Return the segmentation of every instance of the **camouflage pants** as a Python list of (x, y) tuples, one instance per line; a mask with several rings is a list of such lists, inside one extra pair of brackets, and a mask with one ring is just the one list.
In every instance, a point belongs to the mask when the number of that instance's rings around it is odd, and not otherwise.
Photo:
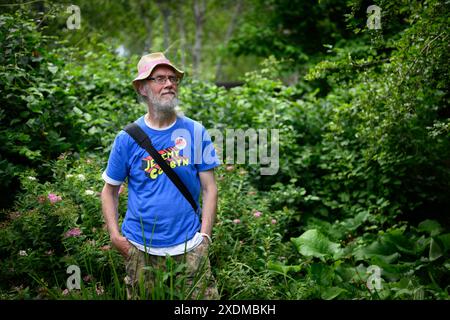
[(199, 246), (184, 254), (173, 256), (160, 256), (150, 255), (143, 252), (132, 246), (125, 264), (127, 274), (124, 280), (127, 290), (127, 299), (205, 299), (218, 300), (219, 296), (214, 277), (213, 277), (208, 256), (208, 244), (202, 242)]

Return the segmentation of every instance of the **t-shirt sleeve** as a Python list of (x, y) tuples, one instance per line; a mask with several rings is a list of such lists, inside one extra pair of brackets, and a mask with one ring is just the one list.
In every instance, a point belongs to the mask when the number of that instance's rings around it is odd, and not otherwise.
[(206, 128), (202, 127), (202, 160), (200, 164), (196, 164), (198, 171), (206, 171), (216, 167), (220, 165), (220, 161), (217, 155), (214, 145), (208, 132)]
[(112, 185), (119, 185), (123, 183), (128, 175), (129, 171), (128, 156), (128, 134), (123, 131), (121, 131), (116, 137), (113, 144), (108, 161), (107, 167), (105, 171), (103, 172), (102, 177), (104, 181)]

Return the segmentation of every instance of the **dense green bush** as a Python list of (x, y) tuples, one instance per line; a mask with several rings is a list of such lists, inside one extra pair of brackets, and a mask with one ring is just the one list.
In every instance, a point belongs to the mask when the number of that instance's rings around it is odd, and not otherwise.
[(270, 58), (262, 68), (261, 73), (248, 74), (244, 86), (227, 91), (210, 85), (196, 84), (183, 92), (188, 112), (214, 128), (224, 130), (228, 128), (278, 128), (280, 132), (280, 170), (275, 176), (261, 177), (256, 167), (251, 171), (254, 182), (261, 188), (279, 182), (287, 185), (294, 178), (293, 186), (306, 189), (313, 197), (295, 200), (298, 206), (314, 216), (319, 215), (324, 218), (351, 217), (363, 212), (377, 215), (383, 223), (400, 215), (417, 223), (426, 218), (436, 218), (448, 225), (448, 218), (445, 214), (450, 208), (447, 192), (450, 188), (450, 154), (448, 94), (445, 89), (449, 87), (447, 62), (449, 58), (447, 47), (448, 29), (446, 25), (447, 15), (442, 1), (428, 1), (423, 5), (413, 6), (400, 11), (395, 5), (389, 14), (403, 16), (410, 25), (401, 32), (385, 41), (370, 42), (379, 37), (379, 33), (369, 34), (361, 40), (340, 43), (330, 49), (328, 58), (310, 69), (306, 80), (325, 79), (331, 89), (325, 96), (319, 96), (317, 91), (305, 90), (306, 86), (301, 83), (296, 87), (287, 87), (276, 79), (280, 69), (276, 61)]
[[(66, 270), (69, 265), (79, 265), (83, 276), (91, 281), (101, 281), (105, 287), (105, 281), (113, 283), (113, 272), (119, 272), (124, 268), (120, 263), (119, 254), (112, 250), (109, 243), (109, 236), (104, 226), (99, 195), (103, 184), (100, 179), (103, 162), (93, 158), (85, 158), (78, 161), (64, 154), (56, 161), (52, 162), (53, 173), (55, 177), (55, 183), (46, 182), (42, 184), (32, 171), (24, 172), (21, 176), (22, 184), (27, 191), (17, 202), (0, 229), (0, 253), (2, 257), (0, 279), (2, 291), (14, 291), (16, 287), (24, 291), (27, 287), (30, 294), (34, 294), (44, 298), (59, 296), (66, 286), (67, 275)], [(121, 204), (121, 212), (125, 209), (126, 197), (126, 191), (121, 198), (125, 197)]]
[[(17, 190), (17, 184), (11, 183), (17, 179), (19, 172), (27, 168), (35, 168), (38, 175), (48, 179), (51, 174), (50, 167), (41, 165), (67, 151), (79, 152), (108, 151), (105, 147), (110, 145), (117, 130), (140, 114), (145, 109), (137, 103), (131, 83), (131, 66), (135, 65), (135, 61), (129, 61), (116, 55), (111, 48), (99, 44), (87, 52), (75, 47), (68, 47), (65, 42), (43, 35), (37, 30), (35, 21), (25, 18), (18, 13), (14, 15), (4, 14), (0, 16), (0, 89), (2, 93), (0, 100), (2, 107), (0, 114), (0, 172), (4, 178), (0, 184), (1, 193), (14, 196)], [(7, 206), (12, 199), (3, 196), (1, 207)], [(52, 48), (48, 49), (51, 42)]]
[[(448, 299), (449, 267), (448, 251), (450, 246), (448, 228), (450, 176), (450, 154), (448, 92), (447, 14), (440, 0), (391, 11), (409, 23), (384, 41), (380, 32), (366, 33), (362, 39), (330, 45), (328, 58), (313, 66), (297, 86), (287, 86), (279, 80), (283, 63), (271, 57), (261, 67), (261, 71), (247, 74), (244, 85), (230, 90), (186, 77), (180, 90), (181, 106), (186, 115), (201, 122), (209, 129), (219, 129), (226, 139), (226, 129), (279, 129), (280, 169), (274, 176), (260, 176), (260, 165), (226, 164), (217, 170), (220, 199), (211, 255), (212, 264), (223, 299)], [(136, 57), (126, 60), (101, 45), (90, 51), (75, 50), (70, 61), (65, 48), (46, 50), (46, 39), (34, 30), (33, 22), (3, 14), (0, 21), (2, 44), (1, 90), (4, 108), (1, 114), (1, 163), (6, 187), (11, 186), (11, 177), (20, 176), (23, 190), (12, 209), (5, 211), (0, 233), (2, 298), (61, 297), (65, 287), (65, 268), (71, 264), (80, 265), (89, 285), (88, 293), (74, 293), (90, 299), (104, 288), (104, 297), (124, 298), (120, 283), (124, 273), (118, 253), (108, 247), (108, 235), (104, 229), (98, 193), (103, 183), (100, 175), (105, 166), (110, 144), (118, 130), (145, 111), (136, 103), (130, 82)], [(373, 266), (380, 268), (380, 288), (369, 289), (370, 271)], [(324, 81), (328, 90), (313, 89), (314, 80)], [(67, 150), (76, 151), (71, 157), (60, 153)], [(125, 213), (125, 194), (119, 211)], [(215, 145), (226, 155), (226, 146)]]

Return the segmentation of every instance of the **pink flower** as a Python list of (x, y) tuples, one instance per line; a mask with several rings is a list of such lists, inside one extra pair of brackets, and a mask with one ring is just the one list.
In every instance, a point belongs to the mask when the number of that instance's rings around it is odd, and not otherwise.
[(63, 296), (67, 296), (69, 294), (69, 290), (67, 288), (63, 290), (62, 293)]
[(227, 165), (226, 168), (227, 171), (233, 171), (234, 170), (234, 166), (232, 165)]
[(256, 211), (255, 213), (254, 211), (254, 216), (255, 218), (259, 218), (262, 214), (260, 211)]
[(88, 282), (90, 282), (92, 280), (92, 276), (91, 275), (87, 275), (83, 277), (83, 281)]
[(276, 219), (272, 219), (271, 222), (272, 224), (276, 224), (277, 222), (277, 220)]
[(234, 224), (238, 224), (242, 222), (241, 221), (240, 219), (234, 219), (233, 222)]
[(74, 228), (66, 232), (64, 236), (65, 238), (72, 237), (76, 237), (81, 235), (82, 233), (82, 231), (77, 227), (78, 228)]
[(57, 196), (56, 194), (50, 193), (49, 192), (48, 197), (49, 200), (52, 204), (62, 200), (61, 196)]

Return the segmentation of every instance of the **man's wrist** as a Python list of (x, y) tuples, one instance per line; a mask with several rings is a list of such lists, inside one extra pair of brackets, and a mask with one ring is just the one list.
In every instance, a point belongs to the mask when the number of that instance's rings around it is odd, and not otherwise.
[(116, 233), (110, 234), (110, 241), (113, 242), (114, 242), (121, 239), (123, 236), (118, 232)]
[(212, 243), (212, 240), (210, 236), (206, 233), (200, 233), (204, 238), (205, 236), (210, 244)]

